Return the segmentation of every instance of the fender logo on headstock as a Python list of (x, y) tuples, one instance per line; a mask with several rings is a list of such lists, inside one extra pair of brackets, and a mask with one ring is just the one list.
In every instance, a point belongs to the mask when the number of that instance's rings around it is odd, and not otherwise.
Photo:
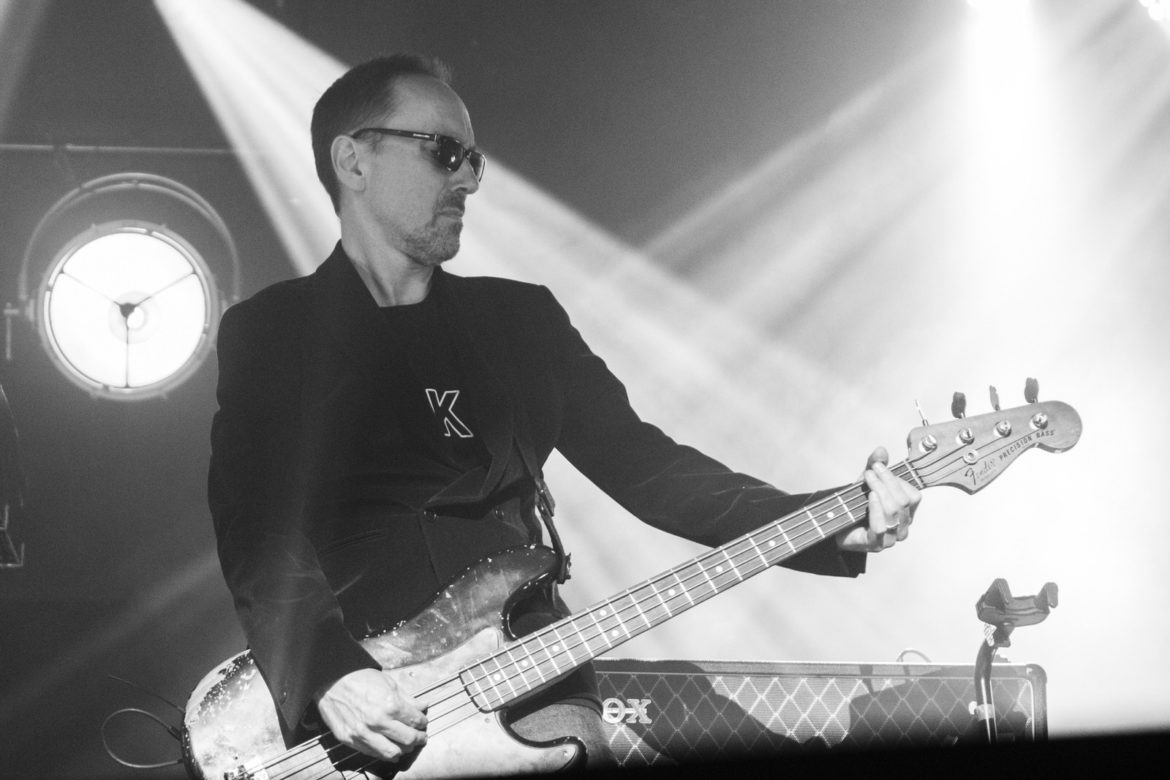
[(927, 425), (910, 433), (908, 440), (912, 452), (916, 450), (922, 454), (911, 462), (922, 486), (949, 484), (974, 493), (996, 478), (1008, 465), (1028, 449), (1037, 448), (1051, 452), (1065, 451), (1075, 444), (1081, 434), (1081, 421), (1075, 410), (1061, 402), (1033, 402), (1028, 405), (973, 417), (961, 416), (954, 421), (937, 425)]

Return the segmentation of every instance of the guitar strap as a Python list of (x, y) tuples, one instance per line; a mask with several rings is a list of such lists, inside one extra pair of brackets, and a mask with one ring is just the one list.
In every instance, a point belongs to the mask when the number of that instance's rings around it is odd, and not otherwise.
[(554, 522), (555, 501), (543, 477), (543, 473), (528, 443), (517, 437), (513, 437), (525, 467), (535, 486), (535, 510), (549, 533), (550, 541), (558, 560), (556, 579), (557, 584), (564, 584), (570, 578), (571, 554), (566, 553)]

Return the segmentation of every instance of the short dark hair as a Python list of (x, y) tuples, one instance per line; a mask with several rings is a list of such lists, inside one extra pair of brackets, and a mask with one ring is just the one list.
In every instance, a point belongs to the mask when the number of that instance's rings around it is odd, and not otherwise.
[(314, 108), (311, 123), (312, 146), (317, 174), (332, 201), (335, 211), (339, 210), (339, 184), (332, 166), (331, 145), (337, 136), (356, 130), (392, 110), (395, 103), (394, 85), (397, 80), (405, 76), (420, 75), (435, 78), (449, 85), (451, 73), (447, 65), (435, 58), (414, 54), (393, 54), (372, 59), (353, 67), (339, 78), (321, 95)]

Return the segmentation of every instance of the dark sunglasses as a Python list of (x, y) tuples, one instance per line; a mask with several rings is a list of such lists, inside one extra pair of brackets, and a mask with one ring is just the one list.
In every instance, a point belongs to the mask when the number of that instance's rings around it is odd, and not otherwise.
[(430, 141), (437, 145), (431, 154), (440, 166), (452, 173), (458, 171), (465, 159), (468, 161), (477, 180), (481, 180), (486, 164), (486, 158), (483, 153), (466, 147), (458, 140), (447, 135), (426, 133), (376, 127), (369, 127), (356, 130), (350, 136), (355, 137), (365, 134), (391, 135)]

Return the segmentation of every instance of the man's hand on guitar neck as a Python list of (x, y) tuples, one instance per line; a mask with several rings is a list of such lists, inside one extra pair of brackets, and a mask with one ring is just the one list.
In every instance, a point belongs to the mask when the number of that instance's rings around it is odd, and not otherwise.
[(921, 500), (921, 493), (917, 488), (896, 476), (888, 467), (888, 454), (884, 447), (879, 447), (869, 456), (863, 476), (863, 480), (868, 488), (867, 523), (852, 527), (836, 535), (838, 546), (841, 550), (861, 552), (880, 552), (907, 538), (914, 513)]
[(393, 762), (426, 743), (427, 717), (420, 703), (404, 693), (387, 673), (373, 669), (360, 669), (338, 679), (319, 696), (317, 703), (322, 720), (340, 742), (367, 755)]

